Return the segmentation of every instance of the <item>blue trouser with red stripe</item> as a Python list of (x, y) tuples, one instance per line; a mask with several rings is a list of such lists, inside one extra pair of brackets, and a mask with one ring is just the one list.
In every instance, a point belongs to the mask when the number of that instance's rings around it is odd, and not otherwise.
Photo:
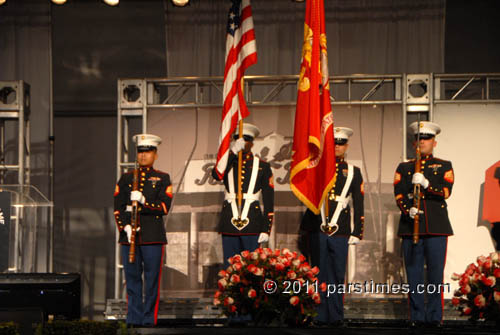
[[(150, 245), (136, 245), (136, 255), (134, 264), (128, 262), (129, 245), (122, 245), (122, 260), (124, 268), (126, 282), (128, 307), (127, 314), (126, 323), (136, 325), (156, 325), (158, 312), (159, 300), (159, 285), (161, 274), (164, 250), (164, 245), (160, 244), (154, 244)], [(142, 275), (144, 271), (144, 302), (143, 299), (143, 282)]]
[[(402, 245), (408, 282), (410, 286), (409, 302), (410, 312), (410, 320), (422, 322), (441, 322), (443, 311), (443, 294), (444, 286), (439, 285), (443, 283), (443, 273), (445, 264), (447, 244), (447, 236), (421, 236), (417, 244), (413, 244), (412, 237), (404, 237)], [(427, 266), (427, 285), (424, 280), (424, 262)], [(427, 292), (427, 306), (425, 306), (425, 295)]]
[[(311, 245), (316, 249), (312, 251), (313, 255), (313, 265), (319, 265), (320, 271), (318, 275), (318, 279), (320, 283), (326, 283), (331, 288), (335, 287), (335, 292), (327, 296), (327, 292), (320, 292), (321, 296), (321, 303), (318, 309), (318, 314), (315, 320), (326, 323), (330, 323), (343, 320), (344, 318), (344, 293), (338, 293), (339, 286), (344, 284), (348, 251), (348, 237), (344, 236), (329, 236), (322, 232), (311, 233)], [(315, 264), (317, 262), (320, 264)]]

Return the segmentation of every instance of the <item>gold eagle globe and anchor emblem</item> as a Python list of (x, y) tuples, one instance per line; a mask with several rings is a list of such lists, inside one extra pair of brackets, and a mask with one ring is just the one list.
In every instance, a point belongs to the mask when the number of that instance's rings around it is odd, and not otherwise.
[(247, 218), (243, 220), (240, 217), (236, 218), (233, 217), (231, 220), (232, 224), (238, 229), (240, 230), (242, 229), (249, 224), (249, 219)]

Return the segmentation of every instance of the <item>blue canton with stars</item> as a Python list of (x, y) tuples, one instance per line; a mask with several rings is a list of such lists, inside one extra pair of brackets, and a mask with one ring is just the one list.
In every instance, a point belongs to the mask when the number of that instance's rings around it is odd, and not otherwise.
[(232, 0), (232, 5), (229, 12), (228, 16), (227, 33), (232, 35), (233, 37), (235, 32), (238, 28), (239, 28), (241, 23), (240, 12), (241, 0)]

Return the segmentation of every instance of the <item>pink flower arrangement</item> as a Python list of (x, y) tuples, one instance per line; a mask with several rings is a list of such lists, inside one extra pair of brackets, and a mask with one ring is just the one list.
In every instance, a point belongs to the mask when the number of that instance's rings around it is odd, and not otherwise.
[(488, 320), (500, 320), (500, 252), (495, 252), (487, 256), (479, 256), (477, 259), (477, 264), (471, 263), (462, 274), (453, 274), (452, 279), (458, 281), (459, 287), (455, 292), (451, 303), (464, 315), (470, 316), (471, 320), (485, 319)]
[(268, 248), (259, 248), (254, 251), (245, 251), (230, 258), (228, 268), (219, 272), (218, 289), (215, 293), (213, 303), (220, 308), (225, 315), (229, 316), (250, 314), (256, 324), (269, 323), (274, 321), (296, 325), (303, 325), (309, 323), (316, 314), (316, 307), (321, 303), (320, 290), (324, 291), (325, 285), (320, 285), (316, 276), (319, 272), (318, 267), (311, 267), (304, 256), (286, 249), (281, 249), (272, 250)]

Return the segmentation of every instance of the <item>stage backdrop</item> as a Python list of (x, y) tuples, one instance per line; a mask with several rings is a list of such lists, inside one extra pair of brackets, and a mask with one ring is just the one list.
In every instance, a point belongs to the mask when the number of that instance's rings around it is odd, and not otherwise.
[[(467, 265), (476, 261), (476, 257), (480, 255), (487, 255), (495, 250), (494, 244), (490, 236), (490, 223), (482, 221), (482, 191), (485, 178), (485, 172), (489, 167), (500, 159), (500, 134), (499, 130), (500, 120), (500, 105), (464, 105), (444, 105), (438, 106), (435, 116), (435, 121), (443, 126), (442, 134), (438, 138), (436, 156), (452, 161), (455, 174), (455, 183), (452, 194), (448, 202), (448, 209), (455, 236), (449, 238), (445, 276), (448, 281), (453, 272), (463, 273)], [(453, 281), (453, 288), (458, 287), (457, 283)]]
[[(210, 177), (216, 151), (220, 116), (220, 109), (179, 109), (151, 111), (147, 131), (161, 136), (165, 142), (160, 146), (157, 168), (170, 173), (174, 183), (174, 206), (167, 220), (169, 244), (167, 250), (167, 269), (162, 288), (162, 296), (195, 296), (212, 294), (222, 262), (221, 238), (217, 233), (218, 214), (223, 200), (222, 186)], [(399, 217), (399, 211), (395, 204), (392, 185), (395, 168), (401, 160), (402, 146), (402, 112), (399, 106), (334, 108), (335, 125), (351, 127), (355, 130), (348, 153), (348, 160), (361, 167), (366, 184), (365, 205), (365, 237), (359, 245), (350, 249), (348, 275), (348, 282), (405, 283), (399, 239), (396, 235)], [(442, 125), (443, 133), (438, 138), (436, 156), (453, 162), (457, 181), (448, 205), (455, 236), (449, 238), (448, 259), (445, 271), (445, 283), (450, 283), (450, 292), (444, 296), (450, 298), (456, 284), (451, 281), (452, 272), (460, 272), (480, 254), (487, 254), (494, 250), (487, 226), (480, 219), (481, 208), (480, 191), (485, 169), (500, 158), (500, 150), (489, 143), (498, 143), (498, 135), (494, 126), (500, 124), (500, 106), (465, 105), (442, 106), (435, 107), (435, 121)], [(271, 246), (306, 252), (302, 247), (299, 226), (304, 209), (290, 191), (288, 178), (294, 115), (294, 107), (261, 108), (252, 108), (248, 121), (261, 127), (261, 137), (255, 141), (253, 152), (272, 164), (275, 177), (275, 223), (271, 238)], [(387, 295), (374, 293), (355, 296), (378, 297)]]
[[(165, 296), (211, 294), (216, 286), (217, 274), (223, 261), (220, 236), (217, 232), (218, 215), (223, 201), (222, 187), (210, 177), (216, 151), (221, 111), (217, 108), (207, 109), (152, 110), (149, 115), (148, 131), (163, 137), (163, 143), (160, 147), (157, 168), (171, 174), (174, 184), (174, 206), (167, 219), (167, 225), (169, 244), (167, 248), (167, 270), (163, 287)], [(372, 280), (376, 282), (403, 282), (399, 242), (395, 235), (399, 213), (393, 199), (392, 186), (394, 170), (401, 158), (402, 112), (399, 106), (381, 107), (368, 107), (334, 108), (335, 125), (351, 127), (355, 132), (350, 142), (348, 160), (362, 168), (366, 185), (365, 206), (366, 222), (364, 241), (359, 245), (350, 249), (349, 282), (361, 282)], [(300, 220), (305, 209), (292, 194), (289, 187), (289, 172), (295, 107), (253, 107), (247, 121), (258, 125), (262, 134), (255, 142), (253, 152), (271, 163), (275, 177), (275, 222), (271, 238), (271, 246), (306, 252), (301, 246)], [(184, 174), (183, 182), (179, 185)]]

